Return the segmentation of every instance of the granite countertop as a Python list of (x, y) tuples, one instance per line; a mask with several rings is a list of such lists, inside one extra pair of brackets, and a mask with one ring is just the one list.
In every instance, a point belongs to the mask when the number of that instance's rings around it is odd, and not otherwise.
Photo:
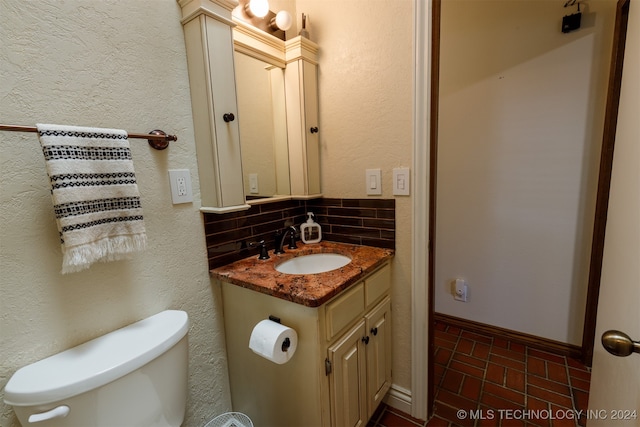
[[(284, 254), (276, 255), (270, 250), (270, 259), (260, 261), (256, 255), (211, 270), (212, 276), (220, 280), (310, 307), (318, 307), (383, 264), (394, 255), (394, 250), (374, 247), (323, 241), (319, 243), (309, 244), (298, 243), (298, 249), (286, 249)], [(275, 265), (297, 256), (316, 253), (336, 253), (350, 257), (352, 261), (345, 266), (338, 269), (323, 273), (305, 275), (281, 273), (275, 270)]]

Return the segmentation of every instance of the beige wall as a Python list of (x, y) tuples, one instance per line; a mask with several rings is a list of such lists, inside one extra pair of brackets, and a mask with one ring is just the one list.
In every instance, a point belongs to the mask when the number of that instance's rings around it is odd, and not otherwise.
[[(42, 154), (36, 134), (0, 132), (0, 338), (0, 390), (18, 368), (165, 309), (186, 310), (190, 317), (190, 370), (187, 426), (201, 426), (215, 415), (230, 409), (222, 319), (219, 290), (211, 285), (207, 270), (206, 251), (201, 217), (186, 59), (179, 7), (175, 0), (103, 1), (3, 0), (0, 4), (0, 114), (3, 123), (33, 125), (37, 122), (120, 128), (143, 133), (158, 128), (177, 134), (180, 140), (161, 153), (150, 148), (144, 140), (130, 140), (144, 210), (149, 249), (128, 261), (95, 265), (85, 272), (60, 275), (61, 255)], [(172, 206), (167, 169), (190, 168), (196, 203)], [(2, 403), (0, 421), (1, 426), (17, 426), (12, 409)]]
[[(325, 197), (367, 198), (365, 184), (365, 169), (380, 168), (382, 173), (383, 198), (393, 198), (391, 184), (393, 167), (412, 167), (412, 91), (413, 55), (412, 0), (380, 0), (331, 0), (325, 1), (297, 0), (297, 14), (307, 13), (310, 38), (320, 46), (319, 87), (321, 169), (322, 191)], [(411, 386), (411, 226), (412, 212), (411, 197), (396, 196), (396, 256), (393, 263), (393, 364), (394, 386), (409, 390)]]
[[(615, 5), (614, 1), (592, 1), (583, 8), (582, 29), (568, 34), (561, 33), (561, 18), (576, 8), (564, 9), (555, 2), (532, 0), (513, 2), (483, 0), (479, 1), (443, 2), (442, 15), (441, 77), (438, 167), (438, 192), (435, 299), (436, 311), (571, 344), (581, 345), (600, 150)], [(468, 303), (454, 301), (450, 284), (457, 276), (466, 279), (469, 285)]]

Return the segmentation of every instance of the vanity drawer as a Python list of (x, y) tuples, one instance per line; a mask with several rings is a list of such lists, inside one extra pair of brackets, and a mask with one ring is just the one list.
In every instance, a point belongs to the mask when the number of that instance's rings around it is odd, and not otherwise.
[(390, 287), (391, 280), (390, 269), (390, 265), (388, 264), (375, 272), (368, 278), (365, 281), (365, 299), (366, 303), (365, 306), (368, 307), (379, 299), (382, 295), (386, 293)]
[(361, 282), (355, 285), (350, 289), (346, 291), (339, 297), (326, 305), (326, 328), (327, 340), (331, 339), (344, 328), (363, 313), (365, 306), (364, 302), (365, 300), (364, 283)]

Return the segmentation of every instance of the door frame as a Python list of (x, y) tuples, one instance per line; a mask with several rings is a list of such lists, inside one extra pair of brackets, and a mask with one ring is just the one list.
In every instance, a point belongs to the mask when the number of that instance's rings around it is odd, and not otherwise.
[(596, 328), (596, 318), (601, 279), (604, 245), (613, 163), (613, 155), (615, 143), (623, 64), (627, 30), (630, 0), (618, 0), (616, 7), (616, 12), (606, 105), (598, 182), (596, 206), (591, 251), (590, 267), (588, 283), (586, 308), (583, 328), (582, 351), (582, 360), (588, 367), (592, 365)]
[[(431, 142), (433, 137), (433, 105), (437, 106), (438, 96), (432, 96), (431, 90), (438, 90), (438, 84), (434, 84), (432, 73), (440, 67), (433, 67), (433, 61), (438, 59), (434, 54), (433, 35), (433, 26), (439, 23), (439, 10), (440, 0), (413, 0), (414, 35), (413, 116), (413, 158), (412, 237), (412, 281), (411, 382), (411, 417), (426, 420), (430, 416), (434, 397), (432, 380), (434, 366), (432, 362), (433, 346), (433, 264), (432, 237), (434, 233), (431, 227), (436, 224), (429, 219), (434, 215), (430, 212), (433, 204), (431, 198), (434, 192), (430, 162), (435, 158), (431, 151), (436, 145)], [(429, 257), (425, 264), (424, 253)]]
[[(436, 197), (438, 130), (440, 27), (441, 0), (414, 0), (414, 131), (413, 158), (415, 190), (413, 199), (412, 314), (412, 382), (411, 415), (420, 419), (428, 419), (431, 415), (435, 397), (434, 368), (433, 358), (434, 350), (433, 326), (434, 308)], [(631, 0), (617, 0), (616, 14), (608, 85), (593, 231), (581, 352), (582, 361), (588, 366), (592, 364), (596, 327), (596, 317), (600, 284), (614, 148), (629, 7)], [(427, 264), (423, 261), (427, 252)]]

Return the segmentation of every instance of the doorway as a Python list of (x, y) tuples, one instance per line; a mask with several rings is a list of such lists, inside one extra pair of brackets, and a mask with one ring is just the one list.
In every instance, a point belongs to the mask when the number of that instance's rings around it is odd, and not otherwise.
[[(426, 14), (431, 14), (432, 18), (432, 25), (431, 30), (434, 35), (432, 42), (433, 46), (431, 60), (432, 65), (431, 72), (431, 94), (430, 114), (432, 126), (429, 132), (431, 142), (431, 150), (429, 154), (431, 167), (428, 182), (431, 189), (430, 204), (429, 236), (429, 244), (432, 249), (435, 245), (434, 221), (435, 217), (435, 198), (436, 174), (437, 144), (436, 144), (438, 133), (438, 85), (439, 59), (440, 9), (440, 1), (434, 1), (430, 10)], [(589, 282), (589, 304), (594, 304), (593, 298), (595, 294), (596, 304), (597, 306), (597, 287), (598, 277), (594, 277), (593, 270), (597, 268), (598, 259), (594, 259), (592, 254), (591, 265), (591, 276)], [(429, 296), (429, 311), (430, 315), (433, 313), (433, 296), (434, 286), (433, 251), (429, 251), (429, 272), (430, 280), (428, 292)], [(598, 221), (597, 219), (593, 235), (594, 249), (599, 241), (603, 241), (603, 229), (601, 234), (598, 228)], [(430, 408), (433, 401), (433, 384), (431, 384), (428, 393), (428, 407)], [(589, 343), (583, 343), (582, 348), (583, 353), (588, 354), (589, 352), (588, 345), (593, 346), (593, 340)], [(593, 327), (589, 322), (585, 322), (584, 326), (585, 330), (584, 336), (587, 337), (589, 332), (587, 329)], [(429, 346), (431, 353), (433, 348), (432, 338), (434, 333), (429, 333), (429, 338), (430, 342)], [(432, 363), (429, 363), (428, 369), (430, 373), (429, 378), (433, 378), (433, 368)], [(606, 171), (606, 165), (601, 165), (599, 179), (603, 180), (603, 166)], [(433, 332), (432, 327), (432, 320), (430, 316), (427, 326)], [(420, 159), (420, 154), (424, 155), (424, 148), (423, 151), (417, 150), (417, 158)], [(420, 410), (413, 410), (413, 416), (419, 415)], [(596, 218), (602, 217), (601, 209), (596, 216)], [(598, 199), (601, 199), (602, 192), (598, 190)], [(607, 140), (606, 128), (605, 132), (604, 145)], [(606, 202), (604, 206), (605, 208), (604, 217), (606, 220)], [(600, 201), (598, 202), (599, 210), (602, 206)], [(602, 162), (606, 163), (605, 155)], [(618, 42), (620, 37), (615, 37)], [(603, 146), (603, 152), (607, 149)], [(420, 199), (416, 202), (420, 205)], [(420, 172), (417, 167), (416, 173)], [(611, 75), (614, 76), (613, 69)], [(419, 131), (416, 135), (420, 135)]]

